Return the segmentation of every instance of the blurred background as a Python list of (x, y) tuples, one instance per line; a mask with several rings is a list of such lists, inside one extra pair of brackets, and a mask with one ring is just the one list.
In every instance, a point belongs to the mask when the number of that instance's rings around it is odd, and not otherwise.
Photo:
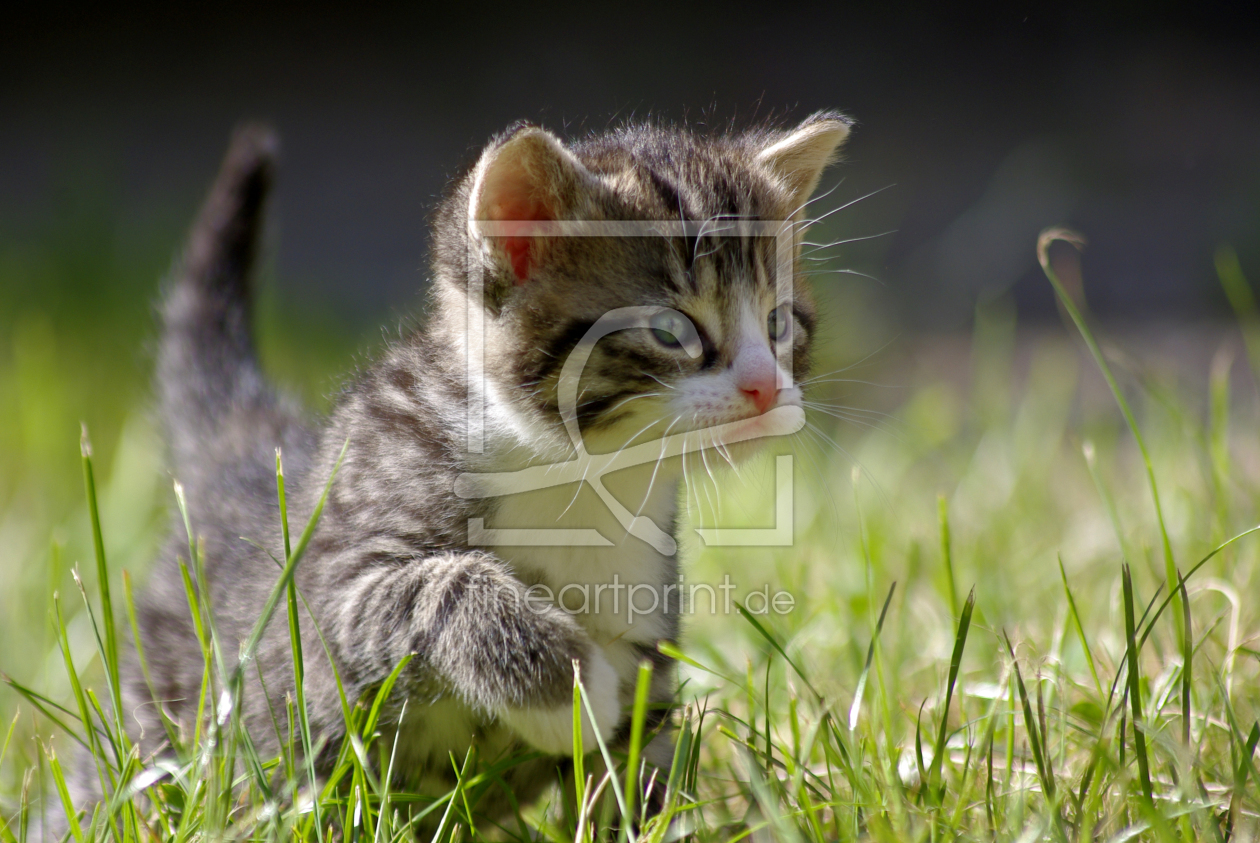
[(572, 136), (636, 117), (688, 123), (704, 130), (839, 107), (859, 122), (820, 211), (855, 203), (829, 218), (815, 240), (858, 240), (824, 252), (826, 268), (856, 271), (819, 275), (839, 354), (913, 349), (915, 338), (969, 331), (978, 303), (995, 302), (1027, 326), (1057, 320), (1053, 296), (1034, 260), (1034, 238), (1045, 225), (1070, 224), (1088, 236), (1086, 298), (1095, 315), (1112, 324), (1180, 326), (1223, 318), (1229, 311), (1212, 263), (1218, 245), (1233, 244), (1244, 268), (1260, 266), (1260, 36), (1245, 3), (1110, 2), (937, 4), (835, 3), (804, 5), (650, 3), (553, 5), (544, 13), (526, 4), (377, 4), (350, 12), (336, 5), (138, 3), (120, 7), (73, 3), (19, 3), (7, 9), (0, 39), (0, 360), (7, 377), (48, 385), (52, 370), (73, 374), (77, 385), (36, 411), (18, 388), (1, 424), (4, 449), (70, 460), (78, 420), (115, 427), (116, 411), (145, 395), (153, 295), (217, 166), (232, 125), (243, 119), (266, 119), (282, 132), (284, 151), (263, 284), (263, 346), (272, 367), (319, 399), (332, 389), (351, 349), (369, 350), (381, 327), (415, 311), (426, 282), (426, 219), (447, 182), (494, 133), (522, 117)]
[[(1217, 243), (1232, 242), (1246, 263), (1260, 257), (1260, 33), (1245, 5), (1117, 2), (920, 4), (582, 4), (539, 11), (524, 4), (383, 4), (351, 13), (318, 4), (271, 8), (256, 4), (134, 4), (123, 10), (87, 3), (21, 4), (7, 13), (0, 62), (0, 241), (6, 259), (65, 260), (70, 232), (85, 256), (127, 255), (129, 283), (149, 291), (211, 176), (232, 125), (245, 117), (271, 120), (283, 133), (285, 152), (272, 257), (285, 302), (300, 298), (367, 325), (411, 301), (424, 282), (425, 219), (446, 181), (494, 133), (522, 117), (574, 136), (626, 118), (653, 118), (710, 127), (838, 107), (857, 119), (835, 204), (886, 188), (845, 215), (844, 235), (895, 232), (847, 251), (846, 261), (880, 279), (866, 292), (889, 319), (921, 329), (954, 330), (968, 323), (977, 295), (1011, 291), (1023, 317), (1045, 318), (1054, 308), (1028, 245), (1043, 226), (1069, 222), (1090, 236), (1090, 302), (1102, 317), (1142, 319), (1213, 316), (1224, 306), (1210, 261)], [(32, 282), (6, 293), (5, 310), (97, 295), (69, 270), (58, 272), (56, 293)]]
[[(1009, 386), (1029, 336), (1067, 336), (1035, 257), (1036, 234), (1047, 225), (1068, 224), (1085, 233), (1084, 296), (1099, 323), (1147, 352), (1168, 354), (1191, 386), (1206, 383), (1207, 361), (1233, 329), (1213, 254), (1229, 243), (1252, 278), (1260, 276), (1260, 36), (1247, 4), (1154, 2), (935, 4), (578, 4), (365, 4), (351, 12), (329, 5), (15, 3), (0, 23), (0, 641), (39, 640), (35, 648), (1, 647), (5, 670), (47, 687), (61, 672), (41, 595), (71, 588), (67, 567), (90, 560), (77, 442), (84, 421), (96, 444), (109, 551), (118, 564), (143, 569), (164, 517), (170, 491), (148, 406), (154, 296), (218, 164), (231, 128), (242, 119), (266, 119), (281, 131), (284, 150), (261, 282), (260, 341), (268, 369), (322, 407), (341, 378), (419, 306), (426, 281), (426, 220), (447, 182), (494, 133), (522, 117), (572, 137), (635, 118), (685, 122), (702, 130), (839, 108), (859, 121), (819, 211), (852, 205), (830, 217), (815, 239), (852, 242), (823, 251), (818, 287), (826, 310), (828, 368), (868, 359), (861, 377), (907, 388), (858, 394), (852, 403), (894, 409), (916, 395), (909, 422), (928, 431), (927, 454), (976, 418), (971, 387), (939, 388), (940, 379)], [(90, 654), (89, 628), (80, 623), (71, 633)], [(972, 338), (980, 334), (993, 354), (977, 358)], [(1074, 360), (1070, 353), (1047, 364), (1046, 377)]]

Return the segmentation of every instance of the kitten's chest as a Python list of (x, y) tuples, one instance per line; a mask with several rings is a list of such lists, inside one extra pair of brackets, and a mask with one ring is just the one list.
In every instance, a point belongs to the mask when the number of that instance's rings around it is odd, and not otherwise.
[(654, 528), (672, 537), (677, 507), (677, 481), (659, 477), (636, 478), (632, 476), (607, 484), (606, 488), (625, 508), (620, 519), (588, 484), (573, 484), (506, 496), (499, 500), (494, 514), (485, 523), (481, 541), (475, 541), (509, 564), (531, 590), (535, 602), (552, 602), (569, 612), (603, 647), (615, 641), (651, 645), (672, 633), (672, 607), (666, 587), (677, 580), (677, 562), (628, 530), (625, 513), (650, 519)]

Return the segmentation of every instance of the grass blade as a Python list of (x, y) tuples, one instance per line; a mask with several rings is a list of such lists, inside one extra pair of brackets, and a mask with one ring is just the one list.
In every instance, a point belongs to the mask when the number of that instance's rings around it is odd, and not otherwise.
[(49, 746), (46, 751), (54, 783), (62, 803), (68, 822), (70, 833), (78, 843), (83, 843), (84, 839), (83, 831), (78, 818), (78, 814), (72, 802), (61, 766), (54, 750)]
[[(1176, 591), (1176, 565), (1165, 522), (1157, 484), (1150, 455), (1133, 413), (1087, 323), (1051, 265), (1048, 248), (1054, 241), (1064, 241), (1079, 250), (1084, 247), (1085, 239), (1077, 233), (1063, 228), (1048, 228), (1041, 233), (1037, 246), (1037, 255), (1044, 273), (1050, 281), (1058, 297), (1080, 333), (1107, 383), (1138, 446), (1146, 472), (1161, 538), (1167, 584), (1174, 601), (1179, 604), (1180, 598)], [(1181, 606), (1176, 605), (1174, 615), (1179, 637), (1183, 634), (1180, 628), (1182, 621)]]
[(80, 450), (97, 573), (102, 613), (101, 619), (105, 637), (104, 646), (105, 663), (115, 715), (119, 719), (121, 728), (122, 707), (120, 688), (119, 654), (110, 589), (108, 571), (95, 485), (91, 445), (88, 436), (86, 425), (83, 425), (81, 435)]
[(1134, 752), (1138, 764), (1140, 781), (1146, 801), (1153, 804), (1153, 794), (1143, 722), (1139, 665), (1139, 649), (1136, 639), (1134, 601), (1130, 570), (1127, 564), (1122, 569), (1122, 581), (1127, 652), (1128, 695), (1132, 713), (1134, 741)]
[(1243, 337), (1253, 378), (1260, 382), (1260, 318), (1257, 314), (1257, 308), (1254, 295), (1244, 275), (1235, 250), (1226, 244), (1217, 249), (1214, 259), (1215, 268), (1223, 289), (1238, 320)]
[(951, 535), (948, 512), (948, 503), (945, 495), (938, 495), (938, 517), (940, 537), (940, 552), (947, 579), (949, 609), (951, 616), (958, 609), (956, 581), (953, 565)]
[[(305, 694), (305, 671), (296, 580), (290, 577), (287, 587), (287, 613), (294, 673), (294, 691), (300, 737), (309, 786), (315, 791), (318, 781), (314, 765), (313, 743)], [(281, 450), (276, 448), (276, 469), (278, 502), (285, 557), (286, 562), (293, 558), (291, 545), (284, 475)], [(317, 797), (312, 804), (317, 839), (322, 843), (324, 837), (322, 811)]]
[(935, 791), (942, 767), (948, 730), (948, 717), (953, 694), (968, 633), (976, 597), (974, 585), (962, 608), (952, 652), (944, 702), (941, 712), (941, 719), (927, 783), (930, 792)]
[(649, 691), (653, 672), (651, 663), (645, 660), (639, 664), (637, 673), (628, 752), (625, 779), (625, 794), (627, 813), (625, 820), (627, 831), (634, 820), (639, 783), (639, 770)]
[(1242, 749), (1241, 758), (1235, 770), (1234, 782), (1230, 799), (1226, 822), (1226, 840), (1231, 839), (1236, 820), (1241, 810), (1241, 804), (1246, 785), (1248, 771), (1251, 766), (1251, 758), (1260, 742), (1260, 722), (1255, 722)]
[(347, 439), (335, 463), (321, 495), (300, 537), (277, 582), (264, 605), (259, 617), (242, 647), (238, 664), (234, 672), (233, 684), (238, 683), (245, 665), (252, 657), (277, 607), (282, 594), (287, 593), (287, 588), (296, 570), (298, 564), (315, 531), (332, 486), (349, 446)]
[(1040, 733), (1038, 719), (1034, 717), (1029, 698), (1013, 648), (1009, 638), (1003, 630), (1003, 635), (1007, 649), (1012, 661), (1013, 672), (1020, 699), (1024, 721), (1039, 778), (1048, 801), (1053, 804), (1055, 800), (1055, 782), (1048, 772), (1043, 737)]
[(1063, 587), (1068, 603), (1070, 618), (1082, 647), (1091, 675), (1095, 684), (1095, 688), (1100, 698), (1103, 696), (1101, 683), (1097, 671), (1092, 652), (1082, 625), (1074, 596), (1068, 583), (1061, 555), (1057, 559)]
[(862, 700), (874, 657), (876, 642), (881, 632), (890, 603), (896, 587), (895, 580), (891, 585), (878, 618), (873, 636), (869, 646), (863, 670), (859, 676), (849, 714), (849, 732), (855, 731), (860, 713)]
[(1190, 744), (1191, 716), (1191, 697), (1193, 670), (1192, 665), (1194, 649), (1193, 629), (1189, 596), (1180, 570), (1178, 570), (1179, 586), (1182, 596), (1184, 638), (1182, 640), (1182, 660), (1183, 664), (1181, 678), (1182, 740), (1188, 748)]
[(775, 651), (779, 653), (814, 694), (816, 698), (821, 699), (821, 694), (816, 690), (808, 677), (794, 661), (788, 655), (780, 643), (764, 626), (756, 617), (752, 615), (740, 601), (735, 601), (735, 606), (740, 613), (772, 647)]
[(73, 719), (82, 721), (80, 715), (75, 713), (18, 682), (6, 674), (0, 672), (0, 680), (10, 687), (29, 702), (46, 718), (85, 749), (91, 751), (88, 742), (49, 709), (54, 709)]

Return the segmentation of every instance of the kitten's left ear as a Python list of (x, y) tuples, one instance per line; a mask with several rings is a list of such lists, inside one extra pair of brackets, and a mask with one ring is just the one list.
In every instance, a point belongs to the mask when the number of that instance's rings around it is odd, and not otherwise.
[(547, 237), (533, 236), (541, 223), (570, 219), (597, 180), (567, 148), (550, 132), (534, 126), (521, 126), (487, 148), (476, 168), (469, 211), (471, 227), (475, 235), (479, 221), (499, 222), (502, 233), (491, 238), (492, 249), (510, 268), (516, 285), (524, 284), (538, 265), (547, 248)]
[(824, 169), (836, 160), (839, 149), (849, 135), (852, 120), (836, 112), (819, 112), (805, 120), (800, 126), (784, 135), (776, 135), (768, 146), (758, 153), (757, 160), (768, 168), (787, 188), (791, 197), (792, 216), (796, 215), (815, 190)]

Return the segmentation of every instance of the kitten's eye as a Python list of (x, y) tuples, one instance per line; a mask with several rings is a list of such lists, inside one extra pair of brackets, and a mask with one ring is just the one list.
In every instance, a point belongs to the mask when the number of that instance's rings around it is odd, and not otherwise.
[(791, 310), (789, 306), (783, 305), (771, 310), (767, 322), (767, 329), (769, 337), (775, 341), (781, 341), (788, 335), (792, 320)]
[(676, 312), (662, 311), (652, 316), (649, 323), (653, 335), (662, 346), (672, 349), (680, 348), (688, 327), (682, 316)]

